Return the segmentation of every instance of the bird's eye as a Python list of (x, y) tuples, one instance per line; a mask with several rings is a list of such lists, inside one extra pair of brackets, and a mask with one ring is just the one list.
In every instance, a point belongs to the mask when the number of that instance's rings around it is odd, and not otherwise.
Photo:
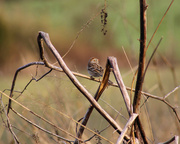
[(98, 59), (92, 59), (92, 61), (90, 62), (97, 63), (98, 63)]

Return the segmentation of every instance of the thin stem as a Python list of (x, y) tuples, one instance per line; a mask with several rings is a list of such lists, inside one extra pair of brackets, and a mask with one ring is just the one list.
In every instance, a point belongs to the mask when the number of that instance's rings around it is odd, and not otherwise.
[[(44, 65), (44, 63), (42, 62), (32, 62), (30, 63), (25, 65), (17, 69), (14, 76), (12, 84), (10, 94), (11, 99), (13, 97), (13, 95), (14, 89), (16, 80), (19, 72), (24, 69), (30, 66), (35, 65)], [(9, 101), (7, 110), (7, 114), (8, 116), (9, 112), (11, 105), (11, 100), (10, 98)]]
[[(139, 1), (140, 3), (140, 49), (139, 60), (139, 64), (137, 78), (135, 91), (133, 105), (133, 112), (139, 114), (140, 107), (141, 95), (142, 88), (143, 84), (143, 78), (145, 65), (146, 51), (146, 39), (147, 35), (146, 20), (146, 8), (147, 10), (146, 0), (141, 0)], [(136, 136), (139, 140), (145, 142), (143, 143), (148, 143), (146, 138), (145, 133), (143, 129), (143, 127), (140, 120), (139, 115), (136, 120), (134, 125), (135, 127), (135, 134)]]

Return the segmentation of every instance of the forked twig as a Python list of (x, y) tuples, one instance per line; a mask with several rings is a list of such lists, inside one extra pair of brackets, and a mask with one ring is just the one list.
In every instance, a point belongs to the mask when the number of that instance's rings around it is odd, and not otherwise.
[[(146, 1), (144, 0), (140, 0), (140, 47), (139, 64), (138, 75), (137, 80), (135, 93), (133, 106), (135, 114), (137, 112), (138, 114), (139, 110), (139, 106), (141, 97), (140, 91), (142, 91), (142, 86), (144, 78), (145, 73), (144, 72), (145, 59), (145, 55), (146, 51), (150, 44), (156, 32), (165, 16), (166, 15), (174, 0), (172, 0), (172, 1), (166, 11), (160, 22), (157, 27), (150, 40), (146, 48), (146, 7), (147, 9)], [(141, 127), (142, 127), (140, 123), (138, 124), (135, 123), (136, 129), (138, 125), (140, 131), (141, 131), (141, 135), (143, 139), (144, 142), (147, 143), (147, 141), (144, 135), (145, 134), (142, 128), (141, 130)], [(138, 117), (136, 122), (140, 121), (139, 117)], [(138, 136), (138, 131), (136, 131), (136, 135)]]
[[(179, 122), (180, 124), (180, 118), (177, 111), (176, 110), (177, 107), (172, 106), (168, 101), (165, 101), (167, 100), (163, 97), (159, 97), (154, 95), (151, 95), (150, 98), (156, 99), (163, 102), (164, 103), (172, 109), (175, 114), (175, 115), (177, 118), (177, 119)], [(172, 90), (172, 91), (165, 95), (166, 96), (167, 95), (168, 96), (180, 88), (180, 86), (177, 87)], [(150, 96), (145, 95), (146, 96), (147, 96), (148, 99), (149, 97)], [(142, 94), (144, 93), (142, 92), (141, 92)]]
[[(11, 88), (10, 93), (10, 97), (12, 98), (13, 97), (13, 93), (16, 80), (17, 77), (19, 72), (24, 69), (30, 66), (35, 65), (44, 65), (44, 63), (42, 62), (32, 62), (30, 63), (25, 65), (17, 69), (14, 76)], [(11, 99), (9, 99), (9, 101), (7, 111), (7, 116), (9, 114), (9, 110), (11, 107)]]

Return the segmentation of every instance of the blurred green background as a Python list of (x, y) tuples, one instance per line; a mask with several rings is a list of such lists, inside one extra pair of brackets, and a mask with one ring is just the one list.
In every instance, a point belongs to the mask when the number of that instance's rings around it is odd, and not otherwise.
[[(17, 68), (30, 62), (39, 60), (39, 52), (37, 42), (38, 31), (43, 31), (49, 33), (52, 42), (62, 56), (67, 52), (75, 40), (75, 44), (71, 50), (64, 58), (71, 70), (85, 74), (87, 74), (86, 68), (89, 57), (99, 57), (100, 63), (104, 66), (106, 62), (107, 56), (116, 56), (121, 73), (126, 86), (131, 86), (133, 75), (122, 49), (123, 45), (132, 66), (137, 66), (138, 62), (139, 46), (139, 1), (131, 0), (116, 0), (112, 1), (108, 0), (106, 10), (108, 14), (106, 27), (107, 33), (105, 36), (101, 31), (103, 27), (101, 21), (101, 17), (100, 13), (104, 6), (105, 0), (60, 0), (0, 0), (0, 90), (9, 89), (15, 72)], [(22, 95), (17, 100), (21, 103), (37, 113), (52, 121), (57, 125), (75, 135), (75, 123), (59, 114), (47, 106), (50, 106), (71, 116), (76, 120), (80, 119), (85, 113), (90, 103), (77, 90), (63, 73), (51, 72), (50, 74), (37, 83), (33, 82)], [(161, 37), (164, 36), (155, 56), (157, 65), (151, 63), (150, 68), (147, 73), (143, 88), (143, 90), (158, 96), (163, 96), (179, 85), (180, 81), (180, 55), (180, 13), (179, 9), (180, 1), (176, 0), (173, 4), (162, 23), (155, 36), (147, 52), (147, 60), (148, 60)], [(148, 138), (155, 143), (164, 141), (175, 135), (180, 133), (179, 126), (174, 118), (174, 114), (166, 105), (161, 102), (149, 99), (146, 106), (141, 107), (141, 116)], [(171, 1), (165, 0), (152, 0), (147, 2), (148, 6), (147, 13), (147, 42), (149, 41), (159, 22), (169, 5)], [(112, 87), (108, 87), (108, 89), (104, 92), (100, 103), (105, 110), (109, 112), (114, 119), (119, 111), (127, 117), (126, 109), (122, 98), (119, 89)], [(38, 134), (47, 143), (52, 143), (52, 138), (39, 131), (28, 124), (12, 113), (10, 117), (12, 124), (21, 130), (25, 131), (25, 133), (15, 130), (22, 143), (32, 143), (35, 141), (31, 138), (31, 134)], [(36, 72), (36, 68), (32, 67), (22, 71), (17, 80), (15, 90), (21, 91)], [(108, 123), (94, 110), (93, 116), (87, 126), (93, 130), (97, 129), (102, 130)], [(53, 128), (44, 123), (36, 117), (33, 116), (15, 103), (13, 106), (31, 120), (38, 124), (42, 124), (43, 127), (53, 131)], [(13, 141), (12, 136), (2, 122), (0, 129), (5, 130), (0, 132), (0, 143), (9, 143)], [(98, 86), (98, 84), (91, 81), (79, 78), (80, 81), (93, 96)], [(110, 140), (116, 142), (118, 135), (111, 128), (101, 134)], [(168, 98), (172, 105), (179, 105), (179, 91)], [(46, 68), (38, 67), (38, 77), (47, 72)], [(174, 74), (169, 65), (162, 60), (161, 54), (166, 58), (174, 69)], [(127, 122), (120, 115), (117, 121), (122, 126)], [(47, 49), (47, 55), (52, 63), (55, 61)], [(88, 138), (93, 134), (86, 131), (84, 138)], [(69, 137), (63, 133), (60, 133), (63, 137)], [(8, 100), (4, 98), (3, 100), (6, 105)], [(109, 105), (114, 107), (116, 111), (109, 107)], [(20, 93), (14, 93), (15, 97)], [(149, 130), (151, 125), (153, 132)], [(114, 81), (113, 77), (111, 74), (111, 80)], [(146, 117), (149, 112), (149, 119)], [(92, 143), (97, 143), (95, 139)], [(79, 36), (76, 40), (76, 38), (79, 32)], [(10, 92), (6, 91), (7, 95)], [(108, 106), (105, 102), (108, 102)]]
[[(82, 0), (75, 1), (71, 0), (65, 1), (51, 0), (53, 1), (45, 0), (46, 1), (38, 0), (35, 1), (31, 0), (18, 0), (16, 1), (6, 0), (0, 2), (0, 62), (1, 70), (19, 66), (25, 60), (30, 61), (39, 59), (39, 54), (36, 39), (39, 31), (49, 32), (51, 40), (62, 56), (66, 53), (75, 39), (77, 34), (88, 21), (93, 17), (93, 20), (80, 34), (74, 46), (70, 52), (65, 58), (68, 61), (73, 65), (77, 65), (81, 68), (85, 67), (89, 58), (95, 56), (104, 62), (107, 56), (114, 55), (118, 58), (118, 62), (123, 64), (127, 65), (124, 54), (122, 51), (122, 45), (128, 54), (128, 58), (132, 59), (132, 65), (135, 57), (135, 64), (137, 64), (139, 49), (139, 2), (132, 0), (123, 0), (107, 1), (107, 6), (106, 11), (108, 14), (106, 29), (108, 33), (104, 36), (101, 31), (102, 27), (100, 14), (97, 15), (104, 6), (104, 0), (95, 1), (97, 0), (84, 1)], [(180, 30), (180, 14), (179, 7), (180, 1), (175, 1), (169, 11), (157, 32), (147, 53), (148, 58), (162, 36), (165, 37), (164, 38), (158, 50), (161, 54), (162, 53), (174, 63), (178, 63), (180, 60), (179, 56), (180, 52), (179, 46), (180, 46), (179, 36)], [(158, 1), (153, 0), (148, 2), (147, 19), (147, 43), (150, 38), (171, 1), (158, 0)]]

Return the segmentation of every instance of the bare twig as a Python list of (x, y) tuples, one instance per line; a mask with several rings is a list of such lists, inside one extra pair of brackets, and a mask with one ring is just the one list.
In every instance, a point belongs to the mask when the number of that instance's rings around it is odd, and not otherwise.
[(132, 114), (133, 110), (131, 105), (130, 104), (130, 98), (127, 91), (123, 81), (118, 67), (117, 60), (115, 57), (108, 57), (109, 61), (110, 64), (112, 69), (113, 69), (113, 72), (119, 87), (123, 97), (124, 101), (126, 105), (126, 106), (129, 116)]
[(155, 35), (158, 29), (166, 15), (169, 10), (171, 6), (174, 1), (175, 0), (172, 0), (164, 14), (158, 25), (155, 30), (147, 46), (146, 50), (147, 50), (149, 46), (151, 43), (151, 42)]
[[(17, 77), (19, 72), (24, 69), (30, 66), (35, 65), (44, 65), (44, 63), (42, 62), (32, 62), (30, 63), (25, 65), (17, 69), (14, 76), (11, 88), (10, 95), (11, 99), (13, 96), (13, 93), (16, 80)], [(8, 115), (10, 107), (11, 107), (11, 100), (10, 98), (9, 101), (7, 111), (7, 115)]]
[[(162, 59), (165, 63), (171, 70), (174, 82), (174, 86), (176, 87), (178, 85), (177, 78), (175, 71), (175, 70), (174, 66), (170, 63), (166, 57), (160, 54), (160, 55)], [(174, 100), (177, 105), (178, 103), (178, 95), (176, 92), (175, 99)]]
[[(175, 112), (178, 119), (179, 122), (179, 118), (176, 111), (173, 106), (172, 106), (165, 100), (161, 97), (156, 96), (149, 93), (143, 92), (141, 90), (141, 94), (145, 95), (146, 97), (156, 99), (161, 101), (166, 104)], [(51, 70), (46, 73), (38, 79), (32, 78), (29, 82), (21, 92), (19, 92), (20, 94), (16, 99), (20, 96), (29, 85), (33, 79), (34, 80), (39, 81), (41, 79), (50, 72), (51, 72), (52, 69), (60, 72), (63, 72), (62, 68), (55, 66), (53, 66)], [(87, 79), (97, 82), (101, 82), (100, 81), (99, 79), (90, 79), (92, 78), (88, 76), (80, 73), (75, 72), (71, 72), (76, 76), (81, 77)], [(14, 92), (17, 92), (13, 90), (15, 86), (15, 82), (18, 74), (19, 71), (20, 73), (20, 70), (17, 72), (16, 72), (14, 77), (13, 80), (11, 91), (11, 95), (13, 95)], [(24, 70), (23, 69), (24, 66), (25, 68), (28, 64), (30, 66), (34, 63), (36, 66), (36, 63), (40, 63), (38, 64), (43, 65), (45, 64), (42, 62), (34, 62), (32, 63), (26, 64), (26, 65), (19, 68), (18, 69)], [(128, 87), (126, 87), (127, 90), (132, 91), (134, 92), (135, 90)], [(110, 86), (118, 87), (118, 85), (114, 83)], [(9, 100), (11, 104), (11, 99), (9, 99)]]
[[(1, 95), (4, 96), (5, 96), (10, 99), (17, 104), (23, 108), (28, 111), (32, 114), (39, 118), (40, 119), (44, 121), (57, 129), (58, 129), (74, 138), (77, 138), (73, 135), (72, 135), (68, 132), (67, 132), (61, 128), (55, 125), (51, 122), (44, 118), (39, 115), (26, 107), (20, 103), (15, 100), (16, 99), (11, 98), (6, 94), (0, 91)], [(80, 125), (81, 126), (83, 126), (87, 130), (93, 133), (99, 137), (100, 137), (106, 141), (110, 143), (113, 143), (111, 142), (107, 139), (97, 133), (96, 133), (92, 130), (78, 122), (71, 117), (64, 113), (59, 111), (59, 110), (56, 109), (52, 107), (49, 106), (47, 107), (53, 110), (67, 118)]]
[[(40, 119), (44, 121), (49, 124), (55, 128), (59, 129), (60, 130), (65, 133), (74, 138), (76, 138), (76, 136), (75, 136), (61, 128), (57, 126), (51, 122), (44, 118), (39, 115), (31, 110), (20, 103), (18, 102), (14, 99), (10, 97), (6, 94), (0, 91), (0, 93), (7, 97), (7, 98), (11, 99), (11, 101), (15, 102), (17, 104), (22, 107), (26, 110)], [(81, 141), (80, 138), (79, 140)]]
[(129, 128), (130, 128), (134, 121), (138, 115), (138, 114), (133, 113), (126, 124), (123, 130), (116, 143), (117, 144), (121, 144), (123, 141), (124, 136)]
[(161, 42), (163, 38), (161, 36), (161, 38), (158, 43), (151, 56), (148, 62), (143, 75), (143, 80), (144, 82), (145, 75), (149, 66), (150, 63), (155, 53)]
[[(107, 62), (105, 71), (103, 77), (102, 81), (99, 86), (97, 91), (94, 97), (95, 100), (98, 101), (101, 95), (105, 89), (107, 87), (110, 73), (110, 67), (108, 63), (109, 62)], [(83, 116), (82, 125), (86, 126), (87, 123), (94, 108), (93, 104), (92, 106), (91, 104), (87, 111), (84, 117)], [(84, 131), (84, 127), (82, 126), (81, 125), (77, 134), (77, 137), (80, 138), (82, 137)], [(74, 143), (74, 144), (78, 144), (79, 143), (77, 139), (76, 139)]]
[(147, 8), (146, 4), (146, 0), (140, 0), (140, 48), (139, 63), (137, 79), (135, 92), (133, 104), (133, 110), (135, 113), (139, 113), (139, 108), (141, 97), (141, 93), (140, 93), (142, 89), (143, 81), (143, 77), (145, 64), (145, 60), (146, 50), (145, 51), (146, 45), (146, 8)]
[(170, 92), (163, 97), (163, 99), (165, 99), (170, 95), (180, 88), (180, 86), (175, 87), (171, 92)]
[(27, 122), (34, 126), (42, 131), (46, 132), (47, 133), (60, 139), (68, 142), (73, 142), (73, 141), (66, 139), (62, 137), (47, 130), (32, 122), (28, 119), (23, 116), (12, 108), (11, 109), (12, 111), (21, 118)]
[(134, 71), (128, 57), (126, 52), (123, 46), (122, 45), (122, 49), (126, 58), (127, 61), (132, 73), (134, 73)]
[[(151, 95), (150, 98), (156, 99), (161, 101), (166, 104), (166, 105), (172, 109), (175, 114), (175, 115), (177, 118), (177, 119), (179, 122), (180, 124), (180, 118), (176, 110), (177, 107), (172, 106), (167, 100), (162, 97), (154, 96), (156, 95)], [(180, 86), (177, 87), (169, 93), (165, 95), (167, 95), (168, 96), (174, 92), (178, 89), (180, 88)], [(150, 97), (146, 95), (148, 99)], [(142, 92), (141, 92), (142, 94), (144, 93)]]
[(25, 86), (24, 88), (16, 98), (16, 99), (20, 97), (27, 88), (31, 83), (34, 79), (36, 82), (37, 82), (43, 78), (53, 70), (51, 68), (49, 71), (44, 74), (39, 78), (37, 79), (34, 77), (33, 76)]
[(0, 97), (1, 104), (3, 108), (3, 110), (6, 116), (7, 120), (7, 126), (9, 130), (13, 137), (15, 143), (19, 144), (19, 141), (17, 137), (12, 128), (12, 126), (10, 122), (10, 120), (7, 113), (6, 113), (4, 105), (2, 99), (2, 97)]
[(73, 42), (68, 50), (62, 57), (63, 58), (69, 53), (75, 44), (76, 41), (84, 29), (88, 27), (91, 23), (100, 13), (99, 11), (96, 15), (86, 22), (86, 24), (84, 24), (84, 26), (82, 28), (77, 34)]
[[(110, 124), (108, 125), (103, 129), (100, 131), (98, 131), (98, 134), (102, 133), (104, 131), (111, 126)], [(87, 140), (83, 141), (85, 142), (89, 141), (94, 137), (98, 135), (95, 134)], [(118, 113), (116, 117), (115, 118), (116, 120), (120, 112), (116, 112)]]
[(117, 113), (119, 114), (117, 115), (120, 115), (123, 119), (124, 117), (124, 120), (128, 121), (128, 119), (122, 114), (111, 105), (101, 98), (100, 100), (110, 107), (112, 109)]

